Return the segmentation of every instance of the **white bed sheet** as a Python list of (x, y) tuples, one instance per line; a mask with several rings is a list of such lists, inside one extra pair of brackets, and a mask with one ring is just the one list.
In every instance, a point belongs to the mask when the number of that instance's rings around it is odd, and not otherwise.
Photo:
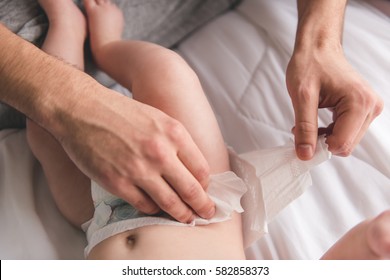
[[(247, 256), (253, 259), (317, 259), (344, 233), (358, 222), (389, 208), (390, 202), (390, 97), (387, 92), (390, 87), (390, 31), (390, 19), (362, 1), (350, 1), (347, 12), (344, 42), (346, 56), (385, 101), (385, 109), (379, 118), (373, 123), (363, 141), (349, 158), (334, 158), (312, 170), (313, 186), (304, 194), (281, 212), (269, 226), (269, 234), (248, 249)], [(198, 74), (214, 108), (226, 141), (231, 146), (239, 153), (283, 144), (291, 139), (290, 131), (294, 118), (290, 100), (285, 88), (284, 73), (292, 49), (296, 23), (295, 0), (245, 0), (236, 11), (232, 11), (211, 22), (180, 45), (178, 50), (189, 62)], [(70, 226), (60, 215), (51, 198), (41, 169), (28, 148), (23, 130), (0, 131), (0, 259), (82, 259), (85, 240), (83, 233)], [(325, 110), (320, 113), (320, 122), (328, 122), (331, 116)]]

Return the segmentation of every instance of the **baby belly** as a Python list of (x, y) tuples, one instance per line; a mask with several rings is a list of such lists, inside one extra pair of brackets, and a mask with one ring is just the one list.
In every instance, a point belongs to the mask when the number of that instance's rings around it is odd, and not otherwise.
[(184, 259), (245, 259), (241, 227), (240, 217), (235, 214), (233, 219), (225, 222), (203, 226), (197, 226), (193, 227), (189, 226), (156, 225), (143, 227), (117, 234), (106, 239), (95, 246), (89, 254), (88, 259)]

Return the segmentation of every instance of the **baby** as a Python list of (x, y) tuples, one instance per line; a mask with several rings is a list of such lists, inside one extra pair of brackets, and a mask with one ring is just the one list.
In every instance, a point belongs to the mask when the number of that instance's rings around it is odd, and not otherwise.
[[(83, 46), (89, 30), (91, 48), (95, 61), (100, 68), (132, 92), (134, 100), (158, 109), (179, 121), (189, 132), (208, 162), (212, 176), (209, 188), (223, 188), (227, 193), (231, 185), (242, 192), (240, 180), (230, 170), (228, 154), (214, 115), (196, 75), (180, 56), (172, 51), (150, 43), (130, 40), (122, 40), (123, 20), (121, 11), (108, 0), (84, 0), (86, 17), (71, 0), (38, 0), (49, 19), (50, 27), (42, 48), (46, 52), (82, 69), (84, 68)], [(51, 191), (55, 201), (62, 214), (73, 224), (86, 230), (89, 241), (85, 256), (90, 259), (245, 259), (241, 217), (239, 208), (232, 206), (240, 202), (241, 195), (234, 197), (229, 218), (203, 225), (185, 226), (185, 224), (165, 225), (161, 221), (173, 219), (163, 213), (158, 213), (152, 216), (143, 214), (124, 201), (108, 192), (93, 181), (91, 195), (91, 181), (77, 168), (54, 138), (47, 132), (32, 121), (28, 121), (27, 126), (28, 142), (34, 154), (42, 165)], [(349, 232), (324, 255), (324, 259), (381, 259), (390, 257), (390, 210), (375, 218), (361, 223)], [(145, 218), (156, 219), (161, 222), (136, 225), (137, 218)], [(97, 237), (96, 232), (101, 232), (110, 227), (114, 230)], [(86, 114), (99, 114), (98, 108), (93, 112), (86, 112)], [(136, 195), (146, 195), (140, 190)], [(152, 192), (151, 197), (161, 195)], [(117, 229), (123, 224), (123, 228)]]

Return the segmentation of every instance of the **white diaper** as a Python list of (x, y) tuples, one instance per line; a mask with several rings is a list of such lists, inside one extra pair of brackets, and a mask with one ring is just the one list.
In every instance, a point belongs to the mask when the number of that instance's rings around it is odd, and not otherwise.
[(82, 226), (87, 235), (88, 244), (84, 254), (89, 255), (90, 250), (100, 242), (113, 235), (144, 226), (153, 225), (166, 225), (185, 226), (204, 225), (228, 220), (233, 212), (242, 213), (245, 248), (267, 233), (267, 223), (292, 201), (301, 195), (311, 183), (310, 168), (330, 158), (324, 138), (319, 141), (314, 158), (309, 161), (301, 161), (296, 156), (293, 143), (270, 149), (259, 150), (239, 155), (230, 150), (230, 161), (233, 172), (226, 172), (211, 176), (208, 191), (210, 197), (216, 205), (216, 213), (214, 217), (208, 220), (198, 217), (190, 224), (179, 223), (165, 213), (152, 216), (143, 214), (121, 199), (112, 195), (92, 181), (91, 187), (95, 210), (93, 218)]
[(207, 192), (216, 205), (216, 212), (213, 218), (207, 220), (199, 217), (195, 218), (191, 224), (186, 224), (178, 222), (166, 213), (162, 213), (152, 216), (141, 213), (123, 200), (109, 193), (92, 181), (92, 197), (94, 202), (95, 210), (93, 218), (82, 226), (86, 232), (88, 243), (84, 253), (88, 255), (91, 249), (99, 243), (109, 237), (123, 232), (129, 230), (150, 225), (167, 225), (184, 226), (205, 225), (225, 221), (229, 219), (233, 211), (239, 213), (243, 212), (240, 202), (240, 199), (246, 191), (247, 188), (243, 181), (231, 171), (211, 176)]

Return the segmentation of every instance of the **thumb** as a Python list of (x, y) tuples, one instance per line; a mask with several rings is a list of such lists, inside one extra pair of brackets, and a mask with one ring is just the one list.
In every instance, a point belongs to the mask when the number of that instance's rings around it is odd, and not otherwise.
[(318, 95), (312, 93), (306, 92), (301, 92), (293, 95), (290, 92), (290, 96), (291, 96), (295, 114), (295, 126), (293, 130), (295, 138), (295, 147), (297, 155), (301, 160), (308, 160), (312, 158), (314, 154), (316, 147), (318, 132)]

